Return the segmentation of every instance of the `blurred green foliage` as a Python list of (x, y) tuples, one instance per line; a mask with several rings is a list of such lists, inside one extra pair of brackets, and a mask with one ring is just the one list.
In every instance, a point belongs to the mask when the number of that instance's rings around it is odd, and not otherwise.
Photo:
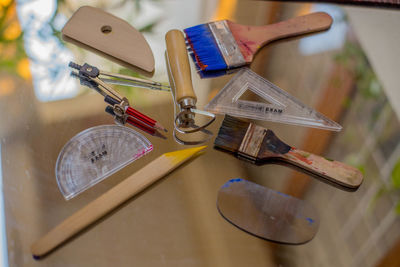
[[(397, 195), (400, 195), (400, 159), (398, 159), (392, 170), (391, 175), (391, 192)], [(398, 200), (396, 205), (395, 210), (398, 215), (400, 215), (400, 200)]]
[(23, 41), (23, 33), (20, 29), (16, 13), (16, 5), (15, 1), (10, 1), (4, 5), (0, 3), (0, 69), (11, 73), (18, 74), (18, 65), (22, 59), (26, 58), (27, 56), (25, 52)]
[[(368, 114), (363, 114), (368, 121), (370, 127), (365, 130), (372, 130), (380, 115), (386, 108), (391, 108), (383, 92), (383, 88), (372, 68), (365, 54), (360, 46), (356, 43), (351, 42), (347, 42), (340, 53), (335, 56), (335, 60), (354, 74), (356, 83), (357, 91), (359, 93), (364, 97), (363, 106), (359, 108), (358, 112), (368, 111)], [(377, 200), (381, 197), (388, 194), (392, 196), (396, 199), (399, 199), (400, 193), (400, 157), (394, 165), (390, 175), (390, 182), (381, 186), (376, 193), (372, 201), (371, 205), (374, 206)], [(397, 135), (385, 135), (385, 131), (393, 130), (394, 124), (387, 120), (378, 138), (383, 138), (388, 140), (380, 140), (380, 143), (385, 143), (385, 141), (389, 141)], [(367, 169), (365, 164), (358, 164), (358, 167), (365, 177), (368, 177)], [(400, 215), (400, 200), (397, 200), (395, 208), (396, 213)], [(353, 104), (351, 99), (348, 99), (345, 104), (348, 108)]]
[(356, 82), (357, 89), (362, 93), (364, 97), (369, 98), (377, 98), (381, 96), (382, 91), (382, 87), (369, 62), (365, 54), (360, 46), (356, 43), (350, 42), (346, 42), (340, 54), (335, 55), (335, 60), (340, 64), (344, 66), (352, 72), (354, 73)]
[(392, 184), (395, 189), (400, 189), (400, 159), (398, 159), (398, 160), (394, 166), (391, 175), (391, 180)]

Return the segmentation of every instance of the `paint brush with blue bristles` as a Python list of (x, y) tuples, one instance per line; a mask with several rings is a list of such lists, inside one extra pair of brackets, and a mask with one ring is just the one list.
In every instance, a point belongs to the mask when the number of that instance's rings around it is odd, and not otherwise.
[(185, 29), (186, 37), (190, 49), (193, 53), (192, 57), (196, 65), (201, 72), (215, 72), (239, 67), (251, 63), (255, 54), (260, 48), (269, 43), (276, 40), (312, 33), (329, 29), (332, 23), (332, 18), (327, 13), (321, 12), (317, 12), (302, 16), (296, 17), (288, 20), (263, 26), (253, 26), (241, 25), (228, 20), (223, 20), (195, 26)]

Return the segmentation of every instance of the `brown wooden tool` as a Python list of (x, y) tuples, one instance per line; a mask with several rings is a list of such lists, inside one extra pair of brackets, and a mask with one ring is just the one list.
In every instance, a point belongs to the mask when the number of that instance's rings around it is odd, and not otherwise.
[(183, 106), (188, 105), (184, 102), (189, 102), (194, 103), (191, 105), (195, 105), (197, 101), (197, 98), (194, 92), (191, 76), (191, 72), (187, 54), (185, 40), (182, 32), (178, 30), (172, 30), (166, 33), (165, 38), (169, 65), (173, 78), (175, 89), (175, 99), (176, 103)]
[[(166, 61), (169, 75), (171, 90), (175, 95), (175, 102), (179, 107), (179, 113), (175, 114), (174, 125), (174, 136), (176, 141), (183, 144), (198, 144), (207, 141), (213, 134), (205, 129), (208, 126), (215, 120), (215, 115), (212, 113), (196, 109), (197, 98), (193, 89), (191, 75), (191, 71), (186, 50), (186, 46), (184, 36), (182, 32), (178, 30), (170, 30), (165, 36), (167, 52), (166, 53)], [(197, 131), (202, 131), (208, 136), (201, 140), (193, 142), (186, 142), (178, 137), (175, 132), (177, 132), (185, 134), (199, 132)], [(196, 114), (204, 116), (208, 120), (200, 126), (196, 125), (195, 119)]]
[(35, 258), (39, 258), (45, 255), (67, 240), (123, 203), (144, 189), (171, 172), (185, 162), (205, 149), (205, 146), (181, 150), (163, 154), (159, 157), (99, 197), (66, 219), (61, 223), (32, 245), (31, 252)]
[(153, 72), (155, 63), (153, 54), (147, 42), (141, 33), (125, 21), (98, 8), (87, 6), (83, 6), (77, 10), (66, 24), (62, 30), (62, 34), (67, 37), (65, 40), (72, 39), (76, 41), (129, 64), (140, 68), (148, 72)]

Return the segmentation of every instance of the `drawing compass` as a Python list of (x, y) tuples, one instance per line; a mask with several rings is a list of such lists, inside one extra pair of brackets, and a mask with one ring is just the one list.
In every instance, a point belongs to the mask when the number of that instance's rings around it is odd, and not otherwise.
[(122, 96), (112, 88), (105, 82), (114, 81), (115, 84), (117, 80), (99, 78), (100, 75), (122, 78), (125, 80), (130, 80), (131, 82), (124, 82), (123, 85), (133, 86), (137, 83), (143, 87), (158, 90), (169, 91), (169, 87), (157, 82), (131, 77), (124, 75), (110, 73), (101, 71), (97, 68), (86, 63), (82, 65), (77, 64), (71, 61), (68, 66), (79, 71), (78, 73), (72, 71), (72, 75), (79, 78), (82, 84), (95, 90), (103, 96), (105, 102), (109, 104), (105, 111), (113, 116), (116, 123), (124, 126), (127, 123), (140, 129), (152, 135), (164, 138), (157, 130), (167, 131), (160, 123), (143, 114), (131, 107), (127, 98)]

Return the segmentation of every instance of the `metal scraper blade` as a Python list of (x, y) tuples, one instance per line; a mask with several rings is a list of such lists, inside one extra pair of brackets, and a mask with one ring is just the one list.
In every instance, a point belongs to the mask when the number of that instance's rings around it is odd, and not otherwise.
[[(235, 75), (213, 99), (205, 106), (205, 110), (219, 114), (228, 114), (233, 116), (259, 120), (265, 120), (269, 121), (323, 129), (335, 131), (339, 131), (343, 128), (339, 124), (331, 120), (315, 110), (309, 107), (293, 96), (252, 71), (248, 68), (244, 68)], [(257, 95), (269, 103), (265, 103), (254, 101), (243, 100), (239, 98), (248, 90)]]
[(56, 164), (56, 178), (59, 188), (66, 200), (70, 199), (114, 173), (139, 158), (152, 151), (153, 146), (144, 136), (130, 128), (124, 126), (114, 125), (100, 125), (84, 130), (75, 136), (64, 146), (59, 155)]
[(272, 241), (285, 244), (303, 244), (311, 240), (315, 235), (319, 226), (319, 219), (316, 210), (304, 201), (282, 193), (272, 190), (249, 181), (238, 178), (230, 180), (221, 187), (218, 193), (217, 206), (219, 211), (224, 218), (229, 222), (246, 232), (266, 240)]

